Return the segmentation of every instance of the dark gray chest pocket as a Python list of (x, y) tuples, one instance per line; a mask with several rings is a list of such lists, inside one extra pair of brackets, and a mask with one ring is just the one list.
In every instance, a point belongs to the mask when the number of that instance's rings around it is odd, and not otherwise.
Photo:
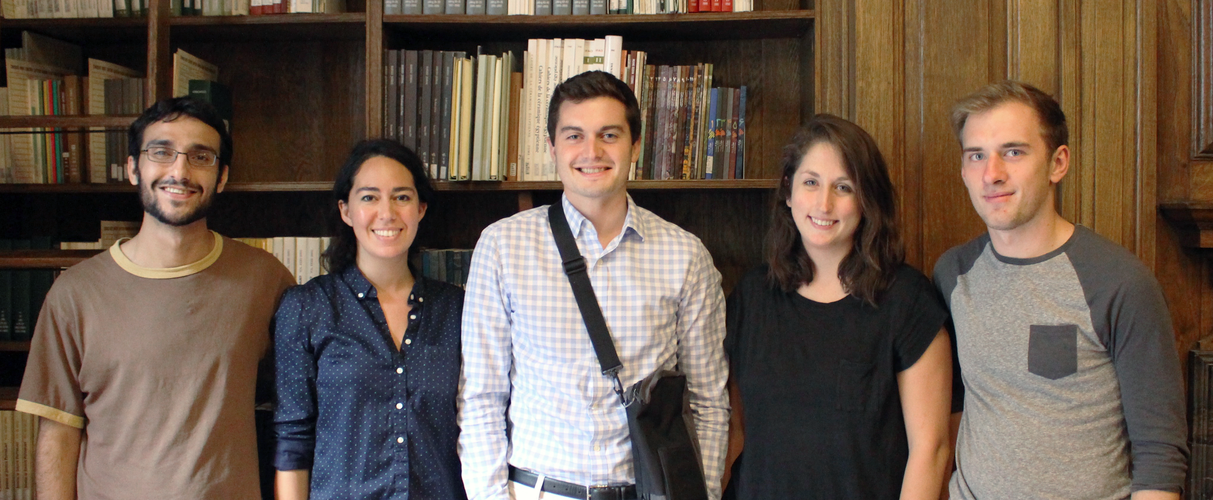
[(1077, 340), (1078, 330), (1077, 325), (1031, 325), (1028, 352), (1028, 368), (1030, 373), (1052, 380), (1056, 380), (1074, 374), (1077, 370)]

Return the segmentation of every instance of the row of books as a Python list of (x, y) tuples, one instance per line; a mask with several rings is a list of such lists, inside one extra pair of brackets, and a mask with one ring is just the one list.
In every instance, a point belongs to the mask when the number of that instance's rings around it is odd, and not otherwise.
[[(52, 270), (0, 270), (0, 341), (29, 341), (43, 302), (54, 281), (56, 272)], [(50, 238), (33, 238), (31, 239), (0, 239), (0, 251), (15, 250), (48, 250), (54, 248)]]
[(635, 90), (642, 110), (640, 157), (630, 174), (632, 179), (744, 179), (744, 144), (746, 88), (712, 88), (713, 64), (702, 63), (691, 66), (657, 66), (647, 64), (647, 52), (623, 50), (621, 37), (611, 36), (596, 40), (566, 39), (530, 39), (520, 72), (516, 55), (508, 52), (501, 55), (481, 54), (470, 57), (461, 51), (388, 51), (385, 58), (384, 127), (386, 136), (399, 140), (417, 152), (435, 179), (452, 181), (557, 180), (547, 141), (547, 107), (555, 85), (584, 71), (603, 70), (620, 77)]
[[(54, 18), (91, 18), (146, 17), (149, 7), (149, 0), (1, 0), (0, 5), (5, 19)], [(346, 0), (171, 0), (170, 6), (172, 14), (178, 16), (218, 16), (305, 13), (340, 13), (346, 10)]]
[(234, 238), (250, 246), (264, 250), (275, 256), (293, 275), (297, 283), (303, 284), (315, 277), (325, 273), (322, 263), (322, 254), (328, 248), (330, 237), (275, 237), (271, 238)]
[[(141, 113), (146, 106), (147, 86), (143, 73), (99, 59), (84, 60), (79, 46), (23, 31), (21, 49), (6, 49), (5, 65), (8, 87), (0, 88), (0, 114), (17, 116), (70, 115), (133, 115)], [(127, 138), (124, 129), (108, 130), (93, 128), (91, 133), (31, 128), (18, 130), (30, 133), (6, 135), (0, 140), (0, 183), (100, 183), (125, 181)], [(174, 56), (174, 97), (191, 94), (191, 85), (198, 86), (209, 97), (218, 85), (207, 83), (218, 79), (218, 67), (178, 49)], [(230, 116), (230, 95), (227, 95), (226, 113)], [(78, 76), (82, 68), (87, 76)]]
[(592, 15), (615, 14), (659, 14), (713, 12), (747, 12), (753, 10), (753, 0), (384, 0), (384, 13), (388, 15), (440, 15)]
[(34, 415), (15, 411), (0, 411), (0, 500), (34, 500), (34, 463), (39, 425), (38, 417)]
[(421, 274), (428, 278), (453, 284), (460, 287), (465, 287), (468, 276), (472, 253), (472, 249), (424, 249), (420, 252), (421, 266)]

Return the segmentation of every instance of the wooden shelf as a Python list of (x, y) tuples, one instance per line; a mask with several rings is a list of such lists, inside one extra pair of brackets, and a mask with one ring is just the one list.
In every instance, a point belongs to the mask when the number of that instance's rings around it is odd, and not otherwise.
[[(721, 190), (774, 189), (779, 182), (774, 179), (741, 179), (737, 180), (647, 180), (629, 181), (628, 190)], [(0, 193), (50, 193), (73, 194), (96, 193), (134, 193), (137, 188), (127, 183), (107, 183), (103, 184), (0, 184)], [(435, 190), (457, 192), (502, 191), (558, 191), (563, 188), (558, 181), (512, 181), (496, 182), (490, 181), (458, 182), (440, 181), (434, 183)], [(233, 182), (226, 185), (223, 193), (316, 192), (332, 191), (332, 183), (325, 181), (314, 182)]]
[(445, 15), (396, 15), (384, 16), (384, 30), (393, 30), (406, 37), (423, 40), (433, 38), (468, 40), (494, 40), (565, 37), (597, 37), (609, 34), (623, 36), (626, 41), (669, 40), (716, 40), (798, 38), (808, 33), (815, 17), (814, 10), (795, 10), (791, 11), (759, 11), (755, 12), (640, 15), (529, 16)]
[(148, 20), (145, 16), (134, 18), (66, 18), (44, 19), (0, 19), (0, 26), (4, 35), (4, 46), (20, 46), (20, 32), (26, 30), (35, 32), (76, 44), (100, 43), (104, 44), (127, 43), (146, 43), (148, 31)]
[(1159, 202), (1159, 212), (1178, 229), (1181, 245), (1192, 248), (1213, 248), (1213, 202), (1182, 201)]
[(14, 250), (12, 251), (0, 251), (0, 269), (60, 269), (70, 267), (101, 252), (100, 250)]
[(204, 40), (242, 41), (261, 40), (365, 40), (366, 14), (361, 12), (336, 14), (305, 14), (238, 16), (183, 16), (170, 18), (171, 36), (174, 42)]
[[(11, 129), (36, 127), (51, 128), (78, 129), (92, 127), (101, 127), (125, 131), (139, 115), (78, 115), (76, 116), (0, 116), (0, 129)], [(28, 134), (28, 131), (13, 131), (12, 133)]]
[(10, 411), (14, 410), (19, 391), (19, 387), (0, 387), (0, 411)]
[(30, 348), (30, 341), (0, 341), (0, 352), (10, 351), (11, 352), (28, 352)]

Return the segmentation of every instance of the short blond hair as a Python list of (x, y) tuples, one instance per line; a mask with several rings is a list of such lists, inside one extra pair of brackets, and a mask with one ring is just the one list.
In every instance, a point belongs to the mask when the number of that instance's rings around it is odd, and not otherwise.
[(1040, 122), (1041, 134), (1051, 151), (1056, 151), (1060, 146), (1068, 144), (1068, 129), (1065, 115), (1057, 101), (1050, 95), (1029, 84), (1012, 80), (1004, 80), (984, 87), (958, 101), (951, 109), (951, 122), (955, 136), (963, 148), (962, 133), (969, 115), (985, 112), (1005, 103), (1018, 102), (1028, 106), (1035, 111)]

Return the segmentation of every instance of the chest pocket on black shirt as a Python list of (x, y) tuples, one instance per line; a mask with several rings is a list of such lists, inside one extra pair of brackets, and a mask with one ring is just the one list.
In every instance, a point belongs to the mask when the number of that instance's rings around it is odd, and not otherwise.
[(869, 398), (873, 397), (874, 383), (875, 364), (850, 361), (844, 359), (839, 361), (837, 399), (836, 408), (841, 411), (856, 412), (863, 411), (866, 407)]
[(1030, 373), (1052, 380), (1056, 380), (1074, 374), (1077, 369), (1077, 340), (1078, 330), (1077, 325), (1031, 325), (1028, 350), (1028, 369)]

